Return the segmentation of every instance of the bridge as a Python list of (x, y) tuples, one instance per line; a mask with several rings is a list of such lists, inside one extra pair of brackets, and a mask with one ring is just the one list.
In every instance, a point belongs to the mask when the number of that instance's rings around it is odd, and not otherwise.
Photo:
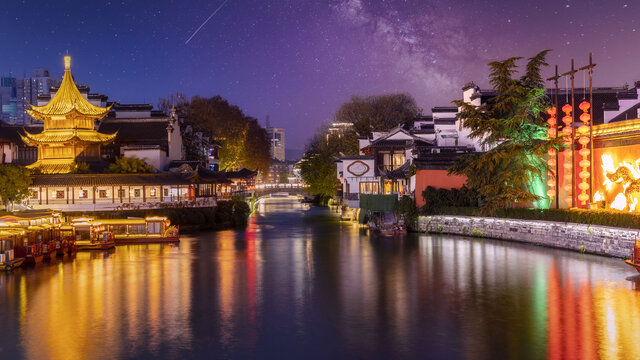
[(255, 186), (254, 194), (256, 198), (267, 196), (274, 194), (283, 193), (287, 193), (291, 195), (299, 195), (305, 197), (312, 197), (306, 190), (308, 186), (304, 184), (300, 183), (292, 183), (288, 184), (276, 183), (271, 183), (267, 184), (260, 184)]

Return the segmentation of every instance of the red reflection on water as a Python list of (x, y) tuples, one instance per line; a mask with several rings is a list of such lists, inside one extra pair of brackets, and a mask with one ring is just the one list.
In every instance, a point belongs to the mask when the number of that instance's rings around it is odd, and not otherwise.
[(593, 303), (590, 284), (584, 279), (577, 287), (568, 274), (561, 279), (555, 264), (549, 271), (548, 288), (548, 359), (597, 359), (597, 347), (594, 332), (594, 320)]
[(256, 295), (256, 235), (257, 229), (256, 216), (251, 216), (250, 218), (245, 237), (247, 246), (246, 257), (247, 276), (248, 298), (249, 320), (249, 329), (251, 329), (251, 338), (252, 342), (256, 339), (256, 335), (255, 331), (257, 323)]

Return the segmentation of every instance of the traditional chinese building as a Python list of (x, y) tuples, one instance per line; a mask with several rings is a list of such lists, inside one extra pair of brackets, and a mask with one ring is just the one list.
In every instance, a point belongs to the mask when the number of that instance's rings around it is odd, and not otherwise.
[(40, 106), (30, 105), (31, 109), (25, 110), (33, 119), (43, 121), (44, 125), (43, 131), (39, 133), (32, 133), (25, 130), (22, 140), (28, 145), (37, 147), (37, 161), (27, 167), (48, 174), (70, 173), (76, 167), (76, 161), (80, 161), (95, 165), (100, 163), (100, 146), (108, 143), (114, 140), (118, 132), (107, 135), (94, 130), (95, 121), (103, 118), (109, 113), (110, 107), (102, 107), (91, 104), (80, 92), (74, 82), (70, 70), (70, 57), (66, 55), (64, 59), (65, 71), (61, 85), (53, 98), (46, 105)]

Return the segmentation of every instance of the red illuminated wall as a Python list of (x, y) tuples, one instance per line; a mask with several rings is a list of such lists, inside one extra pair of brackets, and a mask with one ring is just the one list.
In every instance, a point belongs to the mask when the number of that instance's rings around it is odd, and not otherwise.
[(416, 175), (416, 183), (415, 192), (416, 206), (421, 207), (426, 204), (422, 195), (423, 190), (430, 186), (431, 186), (437, 189), (439, 188), (446, 189), (459, 188), (466, 184), (467, 178), (466, 176), (452, 175), (447, 175), (447, 170), (437, 170), (435, 169), (423, 170), (418, 169)]

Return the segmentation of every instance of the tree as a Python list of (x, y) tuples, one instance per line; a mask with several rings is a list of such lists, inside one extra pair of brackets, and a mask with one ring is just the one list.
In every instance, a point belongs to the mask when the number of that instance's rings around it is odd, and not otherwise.
[(339, 134), (329, 134), (327, 125), (319, 127), (316, 134), (309, 143), (301, 160), (298, 165), (303, 182), (309, 186), (307, 192), (318, 197), (323, 201), (335, 195), (339, 182), (337, 178), (337, 168), (335, 162), (336, 159), (344, 155), (354, 155), (358, 153), (357, 136), (354, 130), (349, 130)]
[(254, 170), (267, 171), (271, 163), (270, 151), (270, 143), (265, 129), (261, 127), (256, 119), (245, 115), (239, 107), (218, 96), (207, 98), (195, 96), (188, 102), (183, 94), (177, 93), (169, 95), (166, 99), (160, 99), (159, 105), (164, 111), (169, 111), (171, 105), (175, 105), (177, 114), (183, 122), (183, 141), (187, 159), (201, 161), (203, 160), (202, 148), (207, 146), (205, 139), (209, 137), (220, 142), (222, 145), (219, 150), (220, 162), (220, 169), (229, 170), (243, 167)]
[(78, 174), (86, 174), (91, 173), (91, 170), (88, 163), (75, 161), (72, 166), (72, 168), (71, 173)]
[(124, 156), (116, 158), (115, 162), (109, 165), (109, 171), (112, 173), (149, 173), (155, 171), (154, 167), (148, 164), (142, 159), (135, 157), (125, 157)]
[(374, 131), (387, 131), (399, 125), (403, 125), (411, 123), (421, 112), (412, 96), (401, 93), (399, 94), (379, 95), (363, 97), (356, 96), (352, 96), (350, 101), (346, 102), (340, 106), (336, 113), (335, 118), (337, 122), (353, 123), (355, 131), (363, 136), (368, 136)]
[(0, 197), (8, 211), (15, 202), (19, 202), (27, 198), (29, 194), (29, 187), (31, 183), (30, 171), (26, 168), (21, 166), (7, 165), (0, 165)]
[(521, 78), (513, 78), (517, 71), (516, 61), (522, 58), (516, 57), (489, 63), (490, 70), (489, 81), (498, 94), (485, 103), (477, 107), (459, 100), (454, 102), (461, 110), (458, 116), (463, 120), (463, 125), (470, 130), (470, 137), (480, 140), (486, 152), (463, 157), (449, 169), (449, 173), (468, 176), (467, 185), (479, 193), (481, 203), (481, 213), (490, 214), (501, 208), (512, 206), (516, 202), (526, 203), (541, 200), (544, 195), (532, 193), (532, 183), (539, 181), (544, 177), (549, 169), (544, 157), (549, 149), (560, 144), (561, 138), (548, 140), (547, 127), (541, 115), (549, 107), (540, 73), (541, 68), (547, 65), (545, 58), (549, 50), (544, 50), (528, 60), (525, 73)]

